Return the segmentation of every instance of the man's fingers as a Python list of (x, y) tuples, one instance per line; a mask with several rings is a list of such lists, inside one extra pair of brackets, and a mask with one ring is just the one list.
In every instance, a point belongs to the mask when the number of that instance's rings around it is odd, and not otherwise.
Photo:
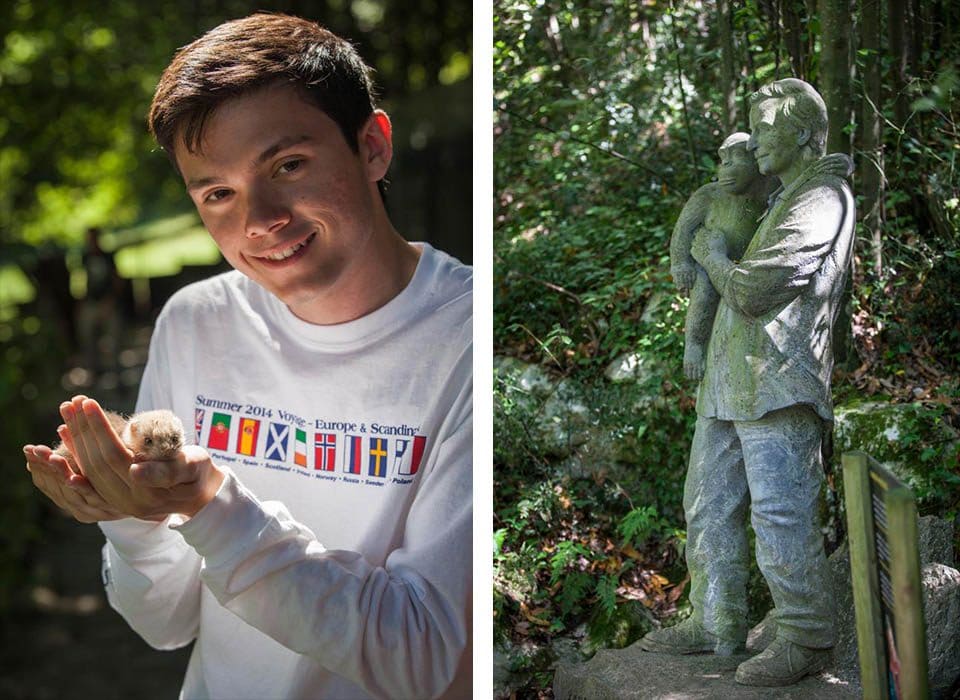
[(191, 462), (186, 463), (181, 459), (166, 461), (154, 461), (131, 464), (130, 474), (131, 478), (136, 485), (149, 487), (169, 489), (178, 486), (195, 482), (198, 477), (198, 466)]
[(64, 445), (65, 445), (72, 455), (76, 455), (76, 449), (72, 435), (65, 424), (58, 426), (57, 433)]
[(82, 412), (88, 426), (100, 445), (102, 451), (106, 454), (113, 451), (126, 455), (130, 452), (117, 434), (99, 403), (93, 399), (87, 399), (82, 402)]

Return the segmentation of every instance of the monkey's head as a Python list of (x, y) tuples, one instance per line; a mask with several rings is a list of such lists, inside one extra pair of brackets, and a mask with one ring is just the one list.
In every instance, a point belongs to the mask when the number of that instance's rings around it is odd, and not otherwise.
[(736, 132), (725, 139), (718, 152), (721, 161), (718, 173), (718, 184), (726, 191), (732, 194), (744, 194), (761, 176), (755, 159), (747, 148), (750, 135), (742, 132)]

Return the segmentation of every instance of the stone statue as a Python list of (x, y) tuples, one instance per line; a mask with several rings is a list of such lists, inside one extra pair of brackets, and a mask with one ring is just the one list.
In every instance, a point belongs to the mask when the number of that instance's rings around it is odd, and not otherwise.
[[(748, 148), (749, 134), (737, 132), (725, 138), (718, 151), (720, 164), (717, 181), (706, 184), (693, 193), (682, 209), (672, 234), (670, 245), (671, 274), (681, 293), (689, 294), (690, 300), (686, 316), (683, 370), (688, 379), (699, 381), (703, 376), (705, 362), (704, 353), (711, 332), (719, 298), (705, 271), (691, 256), (691, 245), (696, 232), (702, 227), (723, 234), (730, 260), (739, 260), (756, 231), (757, 225), (768, 204), (768, 198), (780, 184), (775, 176), (760, 174), (756, 161)], [(841, 154), (830, 154), (816, 161), (813, 172), (845, 176), (849, 174), (850, 158)]]
[(644, 650), (679, 654), (712, 652), (726, 656), (743, 651), (747, 628), (746, 586), (749, 560), (746, 527), (748, 507), (756, 537), (756, 558), (774, 599), (777, 636), (766, 650), (738, 665), (736, 680), (746, 685), (785, 686), (824, 668), (835, 639), (830, 581), (816, 514), (822, 475), (821, 442), (833, 419), (830, 384), (832, 365), (832, 332), (851, 258), (855, 217), (852, 193), (843, 176), (831, 171), (831, 163), (851, 165), (845, 155), (824, 159), (828, 117), (823, 100), (810, 85), (794, 78), (766, 85), (750, 97), (750, 138), (748, 144), (761, 174), (774, 176), (780, 183), (741, 258), (736, 260), (723, 233), (702, 225), (695, 233), (690, 252), (720, 297), (706, 349), (703, 377), (698, 392), (696, 425), (684, 490), (692, 616), (677, 626), (648, 634), (639, 643)]
[(729, 258), (739, 260), (753, 236), (759, 218), (765, 210), (768, 197), (778, 185), (776, 178), (760, 175), (756, 162), (747, 148), (749, 134), (737, 132), (727, 137), (719, 148), (720, 165), (717, 180), (700, 187), (684, 205), (673, 231), (670, 244), (671, 274), (681, 292), (691, 296), (686, 318), (683, 369), (687, 378), (699, 381), (703, 377), (705, 351), (719, 299), (704, 270), (692, 257), (690, 251), (694, 236), (701, 227), (723, 234)]

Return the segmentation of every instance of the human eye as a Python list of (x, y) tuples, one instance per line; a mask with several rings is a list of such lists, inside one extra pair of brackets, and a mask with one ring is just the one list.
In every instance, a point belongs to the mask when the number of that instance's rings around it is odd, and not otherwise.
[(214, 203), (222, 201), (228, 197), (231, 193), (231, 190), (224, 188), (217, 188), (206, 194), (203, 198), (203, 202), (208, 203)]
[(296, 158), (285, 161), (277, 169), (277, 174), (289, 174), (299, 169), (304, 162), (304, 158)]

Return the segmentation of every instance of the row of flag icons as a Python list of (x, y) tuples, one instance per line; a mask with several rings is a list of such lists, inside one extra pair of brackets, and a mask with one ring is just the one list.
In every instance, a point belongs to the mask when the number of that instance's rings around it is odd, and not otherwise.
[[(330, 472), (341, 471), (348, 474), (386, 477), (389, 472), (410, 477), (418, 472), (426, 443), (426, 436), (396, 437), (385, 437), (316, 432), (314, 436), (313, 469)], [(293, 444), (293, 463), (301, 467), (308, 468), (307, 431), (286, 424), (244, 417), (240, 417), (235, 439), (235, 454), (261, 457), (270, 461), (287, 462), (290, 451), (291, 437)], [(226, 452), (230, 451), (231, 428), (234, 416), (227, 413), (213, 412), (207, 444), (208, 448)], [(195, 409), (195, 430), (199, 444), (206, 413), (206, 409)], [(262, 453), (258, 453), (261, 429), (266, 424), (266, 434)]]

